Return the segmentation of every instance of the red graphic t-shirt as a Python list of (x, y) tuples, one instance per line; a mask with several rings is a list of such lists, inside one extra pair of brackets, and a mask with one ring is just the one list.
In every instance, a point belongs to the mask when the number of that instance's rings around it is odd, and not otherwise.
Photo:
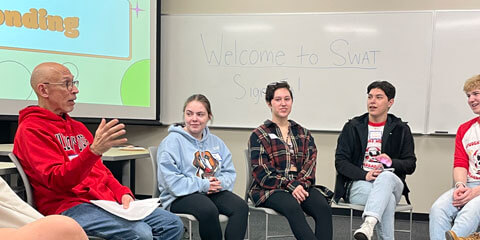
[(363, 168), (366, 172), (374, 169), (382, 165), (375, 157), (381, 154), (381, 150), (382, 138), (384, 127), (386, 122), (378, 123), (369, 122), (368, 127), (368, 139), (367, 146), (365, 152), (363, 164)]

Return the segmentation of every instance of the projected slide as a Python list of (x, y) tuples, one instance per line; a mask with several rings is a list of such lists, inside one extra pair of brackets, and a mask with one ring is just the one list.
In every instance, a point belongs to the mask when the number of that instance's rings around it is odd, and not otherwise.
[(84, 0), (80, 1), (68, 0), (16, 0), (16, 1), (0, 1), (0, 103), (9, 103), (7, 109), (0, 109), (0, 115), (16, 115), (21, 108), (35, 103), (36, 97), (30, 86), (30, 76), (34, 67), (41, 62), (52, 61), (61, 63), (68, 67), (75, 77), (80, 82), (76, 108), (72, 113), (73, 116), (88, 117), (112, 117), (142, 119), (155, 119), (156, 89), (155, 74), (155, 45), (155, 1), (145, 0)]

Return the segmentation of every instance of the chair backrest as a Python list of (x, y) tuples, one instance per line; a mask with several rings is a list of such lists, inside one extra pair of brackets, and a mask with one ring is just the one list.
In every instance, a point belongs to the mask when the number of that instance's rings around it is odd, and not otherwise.
[(244, 151), (245, 155), (245, 169), (246, 173), (245, 182), (246, 180), (244, 199), (247, 203), (248, 201), (248, 194), (253, 181), (252, 170), (251, 162), (250, 158), (250, 154), (248, 149), (247, 149)]
[(148, 149), (150, 153), (150, 157), (152, 162), (153, 178), (153, 182), (152, 197), (155, 198), (159, 197), (160, 194), (158, 186), (158, 175), (157, 177), (158, 172), (157, 157), (157, 153), (158, 147), (152, 146), (148, 148)]
[(33, 195), (33, 191), (27, 176), (24, 171), (22, 166), (17, 158), (13, 153), (9, 153), (8, 155), (11, 160), (16, 166), (17, 170), (19, 173), (24, 185), (27, 199), (27, 203), (33, 207), (35, 207), (34, 204)]

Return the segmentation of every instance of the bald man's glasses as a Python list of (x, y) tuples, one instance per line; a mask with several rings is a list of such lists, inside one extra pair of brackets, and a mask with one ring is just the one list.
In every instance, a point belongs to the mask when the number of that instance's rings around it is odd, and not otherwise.
[(78, 80), (72, 81), (68, 81), (67, 79), (67, 81), (56, 83), (44, 82), (43, 84), (61, 85), (64, 85), (68, 91), (72, 91), (74, 84), (77, 89), (79, 85), (79, 81)]

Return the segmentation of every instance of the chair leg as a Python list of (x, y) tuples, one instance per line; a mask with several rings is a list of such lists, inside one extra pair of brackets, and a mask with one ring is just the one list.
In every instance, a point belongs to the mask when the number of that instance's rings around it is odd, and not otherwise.
[(413, 209), (410, 209), (410, 227), (409, 236), (410, 234), (409, 239), (412, 240), (412, 215)]
[(352, 240), (353, 234), (353, 209), (350, 209), (350, 233), (349, 231), (350, 240)]
[(193, 221), (189, 220), (189, 239), (192, 240), (193, 239), (192, 236), (192, 222)]
[(249, 211), (247, 218), (247, 236), (246, 240), (250, 240), (250, 236), (249, 221), (250, 213)]
[(265, 214), (266, 218), (265, 225), (266, 223), (265, 228), (265, 239), (268, 240), (268, 226), (269, 218), (268, 214)]

